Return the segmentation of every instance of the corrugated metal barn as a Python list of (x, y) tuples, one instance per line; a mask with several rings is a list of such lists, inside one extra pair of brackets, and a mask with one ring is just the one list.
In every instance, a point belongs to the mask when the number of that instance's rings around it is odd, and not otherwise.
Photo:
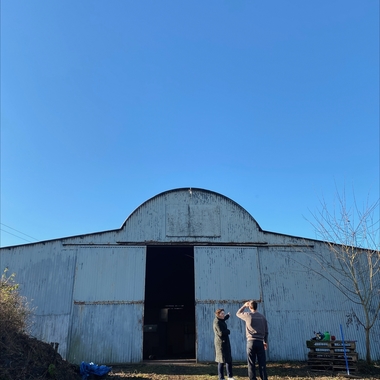
[[(339, 325), (344, 325), (346, 340), (356, 340), (359, 357), (363, 359), (365, 354), (364, 330), (352, 325), (346, 326), (347, 316), (352, 306), (333, 286), (305, 268), (313, 265), (310, 253), (327, 248), (322, 242), (263, 231), (253, 217), (239, 205), (227, 197), (207, 190), (183, 188), (164, 192), (146, 201), (129, 216), (120, 229), (47, 241), (1, 249), (1, 270), (8, 267), (10, 273), (15, 273), (23, 295), (27, 297), (36, 308), (33, 335), (42, 341), (59, 343), (58, 352), (70, 362), (92, 361), (101, 364), (110, 364), (138, 362), (150, 358), (194, 358), (198, 361), (214, 361), (214, 353), (212, 324), (215, 310), (221, 307), (232, 314), (228, 323), (234, 361), (246, 361), (244, 323), (234, 315), (242, 303), (250, 299), (260, 300), (259, 311), (266, 315), (269, 326), (269, 339), (268, 360), (306, 360), (308, 351), (305, 341), (314, 336), (314, 331), (328, 331), (339, 338)], [(372, 359), (380, 359), (380, 321), (371, 329)]]

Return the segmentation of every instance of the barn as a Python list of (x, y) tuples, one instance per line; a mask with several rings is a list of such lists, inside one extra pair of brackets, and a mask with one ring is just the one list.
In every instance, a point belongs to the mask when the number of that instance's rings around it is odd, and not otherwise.
[[(356, 340), (359, 358), (365, 358), (365, 331), (352, 324), (345, 325), (352, 306), (333, 286), (310, 270), (314, 264), (310, 255), (317, 250), (326, 250), (324, 242), (264, 231), (250, 214), (236, 202), (216, 192), (197, 188), (179, 188), (160, 193), (142, 204), (128, 217), (119, 229), (4, 248), (0, 249), (1, 271), (8, 267), (9, 273), (15, 273), (22, 293), (35, 309), (32, 334), (40, 340), (58, 343), (58, 351), (64, 358), (73, 363), (84, 361), (105, 364), (137, 363), (150, 358), (165, 359), (189, 358), (201, 362), (214, 360), (212, 322), (216, 308), (223, 308), (232, 314), (228, 324), (234, 361), (246, 361), (244, 325), (234, 314), (246, 300), (255, 299), (259, 301), (259, 309), (267, 318), (269, 326), (269, 346), (267, 357), (269, 361), (306, 360), (308, 351), (305, 341), (314, 336), (314, 331), (328, 331), (339, 338), (340, 325), (344, 325), (345, 339)], [(380, 359), (380, 324), (378, 320), (371, 332), (371, 351), (373, 359)]]

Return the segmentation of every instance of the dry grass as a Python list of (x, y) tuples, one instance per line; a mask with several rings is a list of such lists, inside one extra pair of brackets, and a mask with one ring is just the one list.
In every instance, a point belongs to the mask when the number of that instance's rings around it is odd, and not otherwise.
[[(171, 380), (218, 380), (216, 363), (201, 363), (177, 362), (151, 362), (146, 364), (139, 364), (120, 367), (114, 367), (112, 371), (108, 374), (107, 379), (117, 380), (120, 379)], [(332, 371), (319, 372), (311, 371), (308, 367), (306, 362), (290, 362), (286, 363), (276, 362), (270, 362), (267, 366), (269, 380), (289, 379), (306, 380), (315, 379), (326, 380), (347, 378), (345, 371), (339, 372), (330, 372)], [(350, 378), (367, 379), (380, 379), (380, 362), (376, 365), (369, 367), (363, 363), (359, 363), (359, 371), (350, 373)], [(234, 371), (234, 376), (236, 380), (248, 380), (247, 373), (247, 367), (245, 363), (234, 363), (233, 367)]]

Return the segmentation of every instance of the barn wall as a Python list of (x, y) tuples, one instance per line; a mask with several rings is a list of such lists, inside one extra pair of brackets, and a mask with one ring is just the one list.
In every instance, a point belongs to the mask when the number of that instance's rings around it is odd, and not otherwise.
[(58, 352), (65, 358), (67, 353), (67, 343), (72, 305), (72, 299), (76, 258), (76, 249), (62, 249), (60, 242), (44, 244), (39, 244), (8, 249), (1, 252), (1, 269), (8, 268), (10, 273), (16, 273), (15, 281), (20, 284), (20, 294), (26, 297), (35, 314), (31, 328), (31, 334), (36, 337), (46, 342), (59, 342)]
[(44, 342), (51, 343), (59, 343), (58, 352), (63, 358), (67, 358), (68, 348), (68, 337), (70, 329), (70, 314), (60, 314), (40, 315), (36, 314), (33, 318), (33, 324), (31, 328), (31, 336), (35, 337), (40, 340)]
[(81, 361), (111, 364), (134, 363), (142, 361), (142, 325), (143, 303), (112, 302), (105, 304), (100, 303), (88, 304), (79, 304), (74, 306), (71, 328), (71, 335), (68, 359), (69, 362), (79, 364)]
[(148, 200), (139, 207), (129, 216), (120, 229), (85, 235), (75, 236), (61, 239), (64, 245), (77, 244), (106, 244), (142, 242), (166, 243), (187, 242), (194, 244), (203, 242), (210, 243), (240, 243), (265, 241), (265, 237), (255, 219), (235, 202), (219, 194), (205, 190), (193, 189), (190, 193), (189, 189), (176, 189), (178, 190), (164, 192)]
[(197, 361), (202, 362), (211, 362), (215, 361), (214, 339), (213, 326), (213, 321), (215, 317), (215, 310), (219, 308), (225, 309), (226, 313), (230, 312), (231, 316), (226, 322), (229, 330), (230, 330), (230, 340), (232, 356), (233, 361), (238, 362), (246, 362), (246, 356), (245, 324), (235, 315), (237, 310), (241, 307), (242, 303), (230, 301), (230, 302), (215, 300), (215, 303), (207, 303), (197, 302), (196, 307), (197, 344)]
[(118, 238), (122, 241), (189, 242), (195, 243), (204, 241), (216, 243), (221, 242), (250, 242), (259, 240), (259, 226), (251, 216), (240, 206), (231, 200), (216, 193), (195, 189), (190, 192), (187, 188), (174, 191), (169, 191), (149, 200), (139, 207), (126, 221), (121, 230)]
[(78, 248), (78, 252), (74, 290), (74, 305), (71, 326), (69, 353), (68, 358), (70, 362), (77, 363), (83, 361), (94, 361), (111, 364), (119, 364), (125, 362), (138, 362), (142, 360), (143, 314), (145, 283), (146, 251), (145, 247), (94, 247), (88, 246)]
[(31, 334), (42, 341), (59, 343), (58, 351), (62, 357), (74, 363), (79, 363), (87, 358), (91, 361), (97, 360), (108, 363), (137, 362), (142, 361), (142, 334), (145, 281), (145, 247), (75, 246), (77, 247), (64, 248), (59, 240), (46, 243), (9, 248), (1, 250), (1, 268), (8, 268), (10, 273), (16, 273), (16, 280), (20, 285), (20, 294), (26, 297), (34, 310), (33, 323), (31, 327)]
[[(241, 272), (242, 278), (255, 278), (260, 284), (253, 283), (245, 292), (242, 284), (236, 282), (235, 274), (229, 277), (232, 272), (241, 270), (234, 253), (235, 248), (204, 247), (196, 249), (196, 293), (197, 357), (199, 361), (214, 361), (212, 323), (215, 309), (221, 307), (230, 312), (232, 317), (226, 322), (231, 332), (230, 338), (234, 361), (245, 361), (245, 336), (244, 323), (234, 315), (245, 299), (260, 299), (261, 293), (263, 302), (259, 303), (258, 310), (267, 317), (269, 328), (269, 349), (267, 353), (268, 360), (276, 361), (287, 360), (307, 360), (308, 351), (306, 341), (314, 336), (314, 331), (329, 332), (341, 340), (340, 325), (342, 325), (345, 339), (357, 341), (357, 350), (360, 359), (365, 359), (365, 339), (364, 330), (353, 323), (348, 324), (348, 315), (354, 306), (337, 289), (310, 269), (316, 266), (311, 256), (313, 249), (325, 249), (323, 244), (315, 242), (315, 248), (307, 248), (304, 239), (298, 239), (298, 248), (294, 247), (275, 246), (258, 248), (254, 255), (258, 260), (258, 273), (250, 264), (250, 260), (246, 257), (245, 266)], [(371, 353), (374, 360), (380, 358), (380, 323), (379, 318), (371, 331)], [(269, 244), (276, 244), (277, 237), (273, 235), (274, 239), (268, 239)], [(359, 307), (355, 306), (355, 313), (362, 314)], [(292, 244), (297, 244), (297, 239), (292, 238)], [(234, 269), (229, 271), (232, 262)], [(240, 302), (233, 302), (239, 298)]]
[(254, 298), (260, 300), (260, 269), (258, 265), (257, 248), (239, 247), (196, 247), (194, 252), (195, 270), (196, 325), (197, 337), (197, 361), (215, 361), (214, 342), (214, 335), (212, 326), (215, 315), (215, 309), (224, 308), (227, 314), (230, 311), (231, 315), (227, 322), (228, 327), (231, 331), (230, 338), (234, 361), (246, 361), (244, 323), (234, 315), (244, 301)]
[[(15, 273), (22, 294), (35, 306), (35, 322), (31, 331), (37, 338), (49, 342), (59, 342), (58, 353), (74, 362), (85, 360), (111, 363), (140, 361), (142, 357), (142, 330), (144, 307), (145, 263), (145, 247), (117, 246), (118, 243), (132, 244), (173, 243), (195, 245), (195, 273), (197, 341), (197, 360), (214, 361), (212, 322), (216, 308), (222, 307), (232, 315), (227, 323), (231, 331), (231, 342), (234, 360), (245, 360), (245, 343), (244, 324), (234, 314), (246, 299), (262, 299), (258, 310), (266, 315), (269, 325), (269, 348), (267, 355), (269, 360), (305, 360), (307, 356), (306, 340), (312, 337), (314, 331), (328, 331), (339, 338), (339, 324), (343, 325), (346, 340), (357, 340), (357, 350), (361, 359), (365, 356), (364, 331), (352, 324), (346, 327), (347, 315), (352, 307), (335, 288), (306, 268), (313, 265), (312, 259), (305, 253), (307, 249), (324, 249), (320, 242), (262, 231), (253, 218), (235, 202), (216, 193), (199, 190), (180, 189), (163, 193), (147, 201), (132, 213), (120, 229), (1, 249), (0, 254), (0, 269), (9, 268), (9, 273)], [(380, 360), (380, 317), (371, 331), (372, 359)], [(256, 244), (257, 248), (232, 246), (244, 243)], [(214, 245), (200, 247), (199, 243)]]
[[(280, 360), (306, 360), (308, 351), (305, 341), (314, 336), (314, 331), (329, 332), (340, 340), (340, 323), (342, 326), (346, 340), (357, 340), (357, 351), (361, 359), (365, 359), (365, 341), (364, 330), (353, 325), (346, 326), (347, 316), (353, 306), (340, 292), (326, 280), (325, 280), (306, 267), (312, 268), (315, 264), (310, 256), (299, 250), (295, 252), (293, 248), (259, 248), (260, 265), (262, 270), (261, 283), (264, 302), (259, 305), (259, 310), (266, 315), (269, 326), (269, 342), (268, 359), (273, 361)], [(380, 324), (376, 323), (371, 332), (372, 343), (371, 347), (373, 358), (380, 358), (379, 344)], [(323, 249), (317, 244), (316, 249)], [(355, 306), (355, 312), (359, 308)]]

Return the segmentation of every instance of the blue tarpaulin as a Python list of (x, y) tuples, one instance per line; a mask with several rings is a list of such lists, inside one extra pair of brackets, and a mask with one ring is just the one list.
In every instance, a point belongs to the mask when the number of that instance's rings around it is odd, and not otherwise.
[(110, 367), (103, 365), (97, 365), (91, 362), (91, 363), (82, 362), (80, 366), (80, 373), (82, 376), (82, 380), (86, 380), (90, 374), (101, 376), (108, 374), (111, 371), (112, 367)]

